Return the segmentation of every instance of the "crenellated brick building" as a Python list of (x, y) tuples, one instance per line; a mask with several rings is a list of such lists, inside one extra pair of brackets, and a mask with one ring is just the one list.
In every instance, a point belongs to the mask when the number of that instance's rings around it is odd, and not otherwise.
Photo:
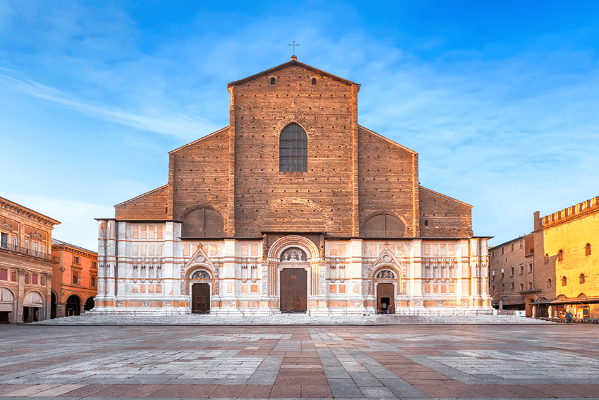
[(316, 314), (381, 312), (406, 313), (489, 313), (487, 237), (473, 237), (470, 205), (420, 186), (417, 153), (358, 124), (358, 84), (306, 65), (292, 57), (291, 61), (228, 85), (230, 96), (230, 125), (169, 153), (168, 184), (115, 206), (115, 218), (99, 218), (98, 276), (99, 282), (95, 312), (195, 312), (265, 314), (292, 311)]
[(541, 218), (538, 211), (534, 213), (534, 229), (532, 233), (497, 246), (490, 248), (490, 266), (489, 270), (493, 303), (497, 308), (501, 300), (504, 308), (525, 310), (528, 317), (563, 317), (566, 309), (570, 309), (575, 317), (599, 319), (599, 254), (595, 247), (599, 241), (599, 196)]

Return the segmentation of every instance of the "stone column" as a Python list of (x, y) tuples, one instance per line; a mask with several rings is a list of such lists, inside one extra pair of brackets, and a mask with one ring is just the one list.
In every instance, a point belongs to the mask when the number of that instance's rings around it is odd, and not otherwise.
[(17, 268), (18, 279), (17, 299), (16, 304), (17, 302), (17, 309), (16, 322), (25, 322), (23, 319), (23, 307), (25, 294), (24, 293), (25, 278), (26, 270), (22, 268)]
[(51, 317), (51, 312), (52, 308), (51, 301), (51, 293), (52, 295), (51, 286), (51, 282), (53, 275), (50, 273), (45, 273), (41, 275), (44, 276), (46, 287), (46, 304), (44, 312), (44, 317), (40, 316), (40, 320), (45, 319), (50, 319)]

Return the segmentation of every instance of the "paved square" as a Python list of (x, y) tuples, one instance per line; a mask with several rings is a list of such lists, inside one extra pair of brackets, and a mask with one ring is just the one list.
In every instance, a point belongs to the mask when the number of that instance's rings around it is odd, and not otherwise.
[(0, 398), (32, 397), (97, 398), (385, 398), (599, 398), (599, 327), (591, 325), (405, 325), (379, 326), (72, 326), (0, 325)]

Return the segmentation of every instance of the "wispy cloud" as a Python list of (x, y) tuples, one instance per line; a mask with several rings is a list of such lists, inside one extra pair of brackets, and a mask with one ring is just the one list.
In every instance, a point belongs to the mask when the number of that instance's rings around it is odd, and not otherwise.
[[(174, 115), (169, 114), (161, 115), (159, 110), (154, 111), (153, 116), (135, 114), (114, 108), (92, 105), (67, 94), (55, 88), (50, 87), (31, 80), (24, 80), (5, 74), (0, 74), (0, 87), (49, 101), (58, 105), (66, 107), (92, 117), (109, 121), (142, 130), (164, 134), (188, 140), (203, 136), (218, 129), (216, 125), (204, 118), (193, 118), (179, 113)], [(3, 72), (7, 70), (2, 68)]]

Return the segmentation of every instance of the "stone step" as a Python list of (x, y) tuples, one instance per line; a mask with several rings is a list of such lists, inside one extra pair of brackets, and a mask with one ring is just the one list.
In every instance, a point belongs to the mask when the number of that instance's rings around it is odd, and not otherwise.
[(35, 325), (379, 325), (412, 324), (546, 324), (552, 322), (509, 315), (426, 315), (422, 316), (380, 315), (354, 316), (311, 316), (303, 314), (283, 314), (267, 316), (226, 316), (204, 315), (200, 314), (144, 316), (124, 315), (93, 315), (73, 316), (36, 322)]

